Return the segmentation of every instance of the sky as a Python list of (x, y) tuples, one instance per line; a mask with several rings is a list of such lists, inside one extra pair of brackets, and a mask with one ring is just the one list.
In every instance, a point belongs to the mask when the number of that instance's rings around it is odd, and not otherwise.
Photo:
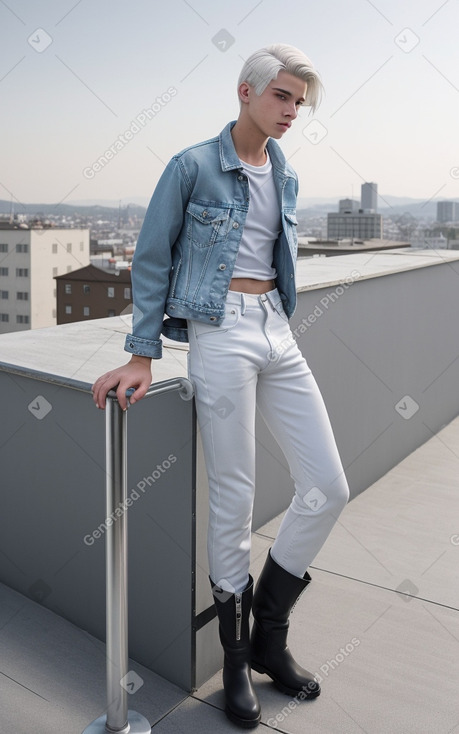
[[(457, 39), (459, 0), (276, 0), (168, 0), (164, 2), (141, 0), (41, 0), (0, 0), (0, 199), (13, 199), (17, 212), (21, 203), (70, 203), (93, 200), (147, 203), (168, 159), (184, 147), (217, 134), (238, 112), (236, 84), (243, 61), (256, 49), (275, 42), (289, 43), (305, 51), (319, 72), (325, 88), (324, 100), (314, 115), (304, 107), (280, 145), (299, 175), (301, 199), (360, 197), (361, 182), (376, 181), (379, 193), (426, 200), (459, 198), (459, 46)], [(93, 165), (109, 149), (116, 150), (98, 171)]]

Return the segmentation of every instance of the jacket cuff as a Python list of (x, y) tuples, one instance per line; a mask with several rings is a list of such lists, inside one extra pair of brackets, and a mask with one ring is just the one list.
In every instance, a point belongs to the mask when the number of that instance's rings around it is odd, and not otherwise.
[(149, 340), (133, 336), (131, 333), (126, 336), (124, 350), (135, 355), (149, 357), (155, 359), (160, 359), (162, 356), (162, 340)]

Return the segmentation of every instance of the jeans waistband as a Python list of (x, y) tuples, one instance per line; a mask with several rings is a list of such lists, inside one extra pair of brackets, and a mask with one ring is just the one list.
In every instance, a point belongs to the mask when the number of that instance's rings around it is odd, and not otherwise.
[(244, 312), (247, 307), (253, 306), (258, 307), (263, 304), (263, 302), (269, 301), (272, 307), (276, 310), (281, 300), (280, 295), (277, 288), (262, 294), (258, 294), (242, 293), (243, 292), (229, 290), (227, 295), (226, 302), (227, 304), (240, 305)]

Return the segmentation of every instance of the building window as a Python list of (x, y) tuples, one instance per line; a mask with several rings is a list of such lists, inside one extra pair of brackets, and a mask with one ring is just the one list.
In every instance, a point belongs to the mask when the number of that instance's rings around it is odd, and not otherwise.
[(129, 287), (125, 288), (124, 289), (124, 299), (126, 300), (130, 300), (131, 298), (131, 288)]
[(72, 314), (72, 306), (70, 305), (66, 305), (65, 308), (65, 313), (68, 314)]
[(18, 243), (20, 244), (16, 244), (16, 252), (19, 253), (28, 253), (29, 249), (28, 248), (28, 244)]
[(57, 267), (53, 267), (52, 272), (52, 276), (54, 277), (58, 275), (58, 269)]
[(5, 313), (0, 313), (0, 321), (3, 322), (9, 322), (9, 314)]
[(67, 243), (67, 253), (71, 253), (72, 251), (72, 243)]
[(28, 269), (26, 268), (16, 268), (16, 276), (19, 277), (28, 277), (29, 273)]
[(0, 291), (0, 296), (2, 300), (8, 299), (9, 297), (9, 292), (7, 291), (2, 291), (4, 290)]
[(89, 316), (90, 314), (90, 307), (88, 306), (84, 306), (83, 309), (83, 315), (85, 316)]
[(115, 288), (113, 287), (108, 287), (107, 290), (107, 294), (109, 298), (114, 298), (115, 294)]
[(29, 299), (29, 293), (27, 292), (17, 292), (17, 300), (23, 300), (28, 301)]
[(16, 323), (23, 324), (28, 324), (29, 322), (29, 316), (27, 315), (17, 315), (16, 318)]
[(66, 283), (65, 285), (65, 289), (64, 290), (65, 294), (71, 294), (72, 292), (72, 285), (70, 283)]
[(108, 312), (108, 317), (112, 317), (116, 316), (115, 310), (113, 309), (109, 309)]
[(8, 276), (8, 267), (0, 267), (0, 275), (4, 276)]
[(57, 254), (58, 251), (58, 247), (57, 243), (53, 243), (52, 246), (52, 254)]
[(8, 244), (6, 243), (0, 243), (0, 253), (7, 253), (8, 251)]
[(86, 294), (90, 294), (90, 286), (86, 284), (84, 284), (83, 287), (83, 292), (86, 296)]

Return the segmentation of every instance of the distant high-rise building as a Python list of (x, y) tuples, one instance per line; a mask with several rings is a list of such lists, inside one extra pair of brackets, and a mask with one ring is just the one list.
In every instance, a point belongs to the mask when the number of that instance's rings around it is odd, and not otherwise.
[(377, 209), (377, 183), (372, 182), (368, 182), (361, 185), (361, 208), (364, 212), (369, 213), (376, 213)]
[(443, 223), (456, 221), (457, 213), (457, 207), (456, 202), (452, 201), (438, 201), (437, 204), (437, 221)]
[(346, 198), (339, 201), (339, 213), (351, 213), (358, 212), (359, 208), (359, 204), (358, 200)]
[(381, 214), (362, 212), (361, 210), (358, 212), (351, 212), (327, 213), (327, 238), (331, 240), (350, 239), (369, 240), (375, 238), (382, 239), (382, 218)]
[(34, 228), (30, 229), (13, 226), (0, 227), (0, 333), (46, 327), (56, 325), (56, 285), (54, 277), (88, 265), (90, 261), (89, 240), (89, 229)]
[[(368, 240), (376, 238), (381, 240), (382, 236), (382, 216), (374, 212), (370, 212), (359, 207), (359, 201), (352, 199), (343, 199), (339, 201), (339, 212), (327, 213), (327, 238), (330, 240), (353, 239)], [(377, 184), (365, 184), (361, 187), (363, 193), (363, 186), (371, 186), (375, 188)]]

